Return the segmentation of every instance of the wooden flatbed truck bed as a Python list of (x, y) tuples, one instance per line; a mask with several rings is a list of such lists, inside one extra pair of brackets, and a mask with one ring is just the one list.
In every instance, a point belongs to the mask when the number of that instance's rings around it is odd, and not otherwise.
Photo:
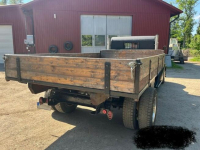
[(155, 124), (157, 95), (155, 89), (164, 81), (165, 75), (165, 68), (164, 59), (165, 55), (162, 50), (104, 50), (99, 53), (77, 54), (44, 54), (22, 55), (17, 54), (4, 56), (5, 64), (5, 77), (7, 81), (11, 80), (18, 81), (22, 83), (28, 83), (29, 90), (34, 94), (46, 91), (44, 98), (39, 99), (38, 107), (45, 105), (50, 106), (56, 111), (68, 113), (74, 111), (77, 105), (81, 105), (96, 108), (96, 111), (92, 113), (95, 114), (101, 113), (107, 115), (109, 119), (112, 119), (113, 114), (111, 109), (118, 107), (123, 109), (123, 120), (125, 127), (133, 129), (138, 127), (141, 128)]

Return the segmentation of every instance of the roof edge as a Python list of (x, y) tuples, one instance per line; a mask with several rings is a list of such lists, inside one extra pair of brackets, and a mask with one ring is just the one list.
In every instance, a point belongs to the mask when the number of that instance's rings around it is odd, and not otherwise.
[[(183, 11), (172, 5), (162, 0), (154, 0), (154, 2), (157, 2), (161, 4), (170, 9), (173, 13), (171, 13), (171, 16), (173, 16), (183, 13)], [(41, 1), (45, 1), (43, 0), (34, 0), (28, 3), (24, 4), (21, 5), (22, 10), (23, 9), (31, 9), (32, 7), (32, 6)]]
[(171, 15), (172, 16), (173, 16), (183, 13), (183, 11), (172, 5), (162, 0), (156, 0), (167, 7), (171, 10), (172, 10), (172, 12), (176, 13)]
[(16, 4), (14, 5), (0, 5), (0, 8), (8, 8), (15, 7), (19, 7), (23, 4)]

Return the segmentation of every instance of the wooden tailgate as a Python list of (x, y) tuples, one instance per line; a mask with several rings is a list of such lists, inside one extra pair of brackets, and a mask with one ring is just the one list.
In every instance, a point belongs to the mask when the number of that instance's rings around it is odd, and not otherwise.
[(131, 79), (131, 73), (130, 68), (127, 64), (133, 59), (121, 59), (99, 58), (77, 57), (50, 56), (30, 55), (29, 56), (23, 55), (6, 55), (6, 76), (13, 78), (18, 78), (17, 73), (17, 66), (16, 61), (18, 57), (20, 64), (20, 71), (22, 80), (40, 81), (44, 82), (62, 84), (91, 88), (100, 89), (104, 89), (105, 66), (105, 62), (111, 62), (110, 83), (110, 90), (115, 91), (130, 93), (134, 93), (134, 79)]

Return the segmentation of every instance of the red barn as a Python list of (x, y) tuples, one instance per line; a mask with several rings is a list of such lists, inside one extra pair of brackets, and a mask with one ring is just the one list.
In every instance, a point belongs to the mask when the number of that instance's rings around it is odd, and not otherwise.
[(21, 10), (20, 5), (10, 5), (8, 6), (0, 6), (0, 63), (3, 63), (3, 59), (2, 58), (5, 53), (27, 53), (26, 47), (24, 43), (24, 39), (26, 38), (25, 29), (25, 25), (24, 16)]
[[(34, 27), (35, 44), (37, 53), (48, 53), (49, 46), (54, 45), (58, 47), (60, 53), (64, 53), (68, 52), (72, 53), (89, 52), (97, 52), (102, 49), (106, 49), (109, 39), (114, 36), (127, 36), (154, 35), (158, 34), (160, 39), (159, 42), (159, 49), (163, 49), (164, 46), (168, 46), (169, 30), (170, 17), (180, 14), (182, 11), (161, 0), (36, 0), (22, 6), (23, 11), (31, 13), (33, 17), (33, 23), (28, 25)], [(73, 50), (67, 50), (64, 48), (64, 44), (67, 40), (73, 43)]]

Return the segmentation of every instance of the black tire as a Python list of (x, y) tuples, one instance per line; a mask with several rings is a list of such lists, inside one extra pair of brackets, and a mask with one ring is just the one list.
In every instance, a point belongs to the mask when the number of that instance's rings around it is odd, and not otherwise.
[(58, 112), (63, 113), (70, 113), (74, 111), (76, 109), (77, 105), (73, 104), (69, 104), (64, 102), (60, 102), (62, 103), (57, 103), (59, 104), (55, 105), (55, 108)]
[(184, 58), (181, 57), (180, 60), (180, 64), (184, 64)]
[(165, 82), (166, 71), (164, 67), (162, 78), (162, 84), (166, 83)]
[(137, 109), (136, 109), (137, 104), (134, 100), (134, 99), (129, 98), (125, 98), (123, 104), (123, 122), (125, 127), (131, 129), (136, 129), (138, 128), (137, 113)]
[[(46, 91), (44, 95), (44, 98), (48, 98), (52, 96), (53, 92), (53, 89), (50, 89)], [(53, 110), (57, 111), (55, 107), (56, 106), (51, 106)]]
[(73, 49), (73, 43), (69, 41), (68, 41), (64, 43), (64, 47), (66, 51), (67, 49), (69, 51)]
[(58, 47), (55, 45), (51, 45), (49, 48), (49, 53), (58, 53)]
[[(149, 87), (143, 94), (140, 98), (139, 104), (138, 117), (138, 122), (140, 130), (142, 128), (143, 128), (155, 125), (156, 118), (156, 114), (157, 98), (157, 92), (155, 88), (153, 88)], [(155, 104), (155, 117), (153, 114), (154, 111), (153, 110)]]

